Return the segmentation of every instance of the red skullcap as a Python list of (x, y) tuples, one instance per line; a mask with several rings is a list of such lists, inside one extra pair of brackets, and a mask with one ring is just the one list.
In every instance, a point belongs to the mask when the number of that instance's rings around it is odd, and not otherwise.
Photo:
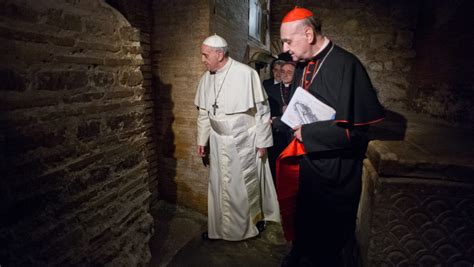
[(298, 7), (296, 6), (295, 8), (286, 14), (282, 21), (282, 23), (290, 22), (300, 20), (309, 17), (313, 16), (313, 12), (307, 9)]

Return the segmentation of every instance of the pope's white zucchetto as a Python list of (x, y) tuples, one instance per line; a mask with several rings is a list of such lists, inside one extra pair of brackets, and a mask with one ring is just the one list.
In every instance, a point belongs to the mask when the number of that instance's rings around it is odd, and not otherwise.
[(226, 40), (216, 34), (213, 35), (208, 37), (204, 40), (203, 44), (210, 47), (217, 48), (222, 48), (227, 47), (227, 43)]

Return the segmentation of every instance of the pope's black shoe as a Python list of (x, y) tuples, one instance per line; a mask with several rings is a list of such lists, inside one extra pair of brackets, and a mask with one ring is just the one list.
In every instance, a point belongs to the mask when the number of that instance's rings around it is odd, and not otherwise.
[(262, 232), (266, 229), (266, 222), (264, 221), (260, 221), (258, 222), (257, 222), (256, 226), (260, 234)]
[(202, 240), (209, 240), (208, 232), (206, 231), (207, 232), (203, 232), (201, 236), (202, 238)]

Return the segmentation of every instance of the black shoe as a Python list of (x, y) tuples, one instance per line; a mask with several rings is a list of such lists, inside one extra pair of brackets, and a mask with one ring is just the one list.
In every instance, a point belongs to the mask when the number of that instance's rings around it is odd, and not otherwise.
[(202, 240), (209, 240), (208, 232), (206, 231), (207, 232), (203, 232), (201, 236)]
[(258, 222), (257, 222), (256, 226), (260, 234), (262, 232), (266, 229), (266, 222), (264, 221), (260, 221)]

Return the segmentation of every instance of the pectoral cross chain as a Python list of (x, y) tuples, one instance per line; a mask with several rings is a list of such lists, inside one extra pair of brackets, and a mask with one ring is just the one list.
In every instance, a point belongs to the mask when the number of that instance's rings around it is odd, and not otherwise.
[(216, 110), (218, 107), (217, 103), (216, 102), (212, 105), (213, 109), (213, 114), (216, 115)]
[(213, 110), (213, 114), (216, 115), (216, 109), (220, 107), (217, 105), (217, 101), (219, 97), (219, 95), (221, 91), (228, 73), (232, 65), (233, 61), (231, 61), (231, 62), (225, 73), (224, 78), (223, 76), (222, 82), (219, 87), (219, 90), (216, 91), (216, 73), (214, 76), (214, 89), (215, 101), (213, 105), (212, 106)]

